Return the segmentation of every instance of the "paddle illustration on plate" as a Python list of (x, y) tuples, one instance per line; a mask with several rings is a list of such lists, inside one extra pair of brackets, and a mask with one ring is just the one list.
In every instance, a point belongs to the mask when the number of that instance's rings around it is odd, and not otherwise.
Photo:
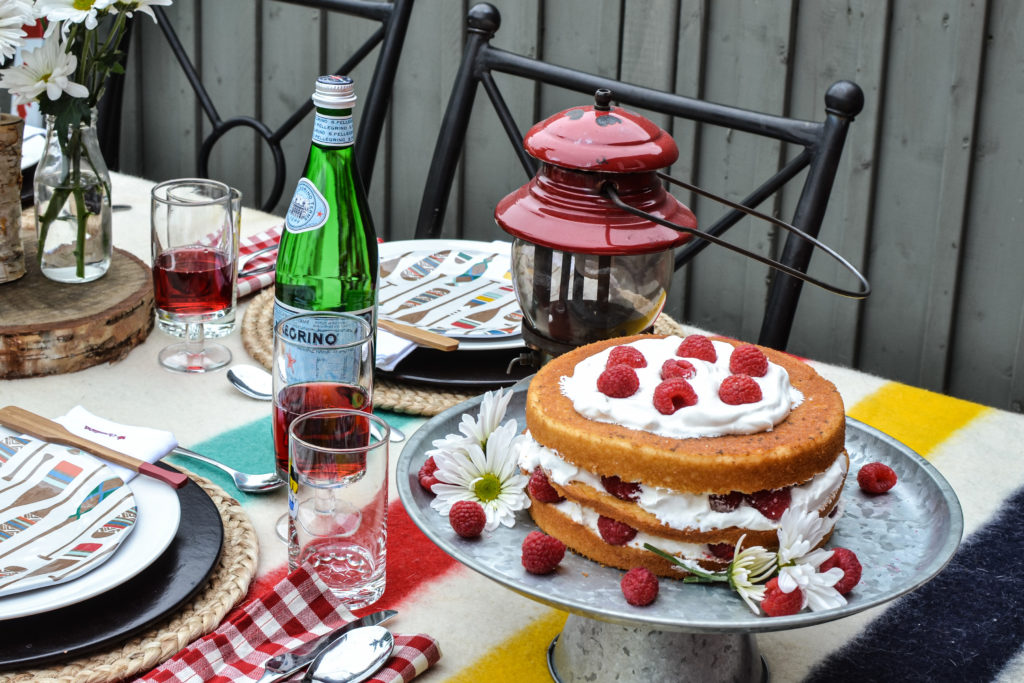
[(408, 252), (398, 257), (381, 263), (379, 276), (381, 283), (378, 290), (378, 295), (381, 290), (391, 286), (397, 286), (400, 280), (415, 282), (425, 277), (431, 273), (443, 262), (451, 250), (444, 250), (425, 257), (400, 271), (397, 279), (389, 277), (394, 270), (402, 261), (413, 252)]
[(131, 489), (103, 463), (73, 448), (33, 441), (29, 446), (18, 450), (0, 465), (0, 477), (12, 483), (6, 489), (5, 501), (0, 514), (0, 573), (0, 597), (62, 582), (81, 575), (106, 561), (133, 529), (137, 518), (137, 509)]

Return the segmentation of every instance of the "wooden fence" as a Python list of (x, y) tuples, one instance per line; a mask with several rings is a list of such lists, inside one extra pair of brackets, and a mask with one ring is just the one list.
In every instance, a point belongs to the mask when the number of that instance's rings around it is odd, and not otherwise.
[[(1024, 407), (1024, 237), (1022, 203), (1024, 136), (1018, 133), (1018, 112), (1024, 111), (1024, 53), (1018, 41), (1024, 26), (1024, 4), (1011, 0), (824, 0), (818, 2), (737, 0), (494, 0), (504, 20), (493, 44), (563, 65), (723, 103), (819, 121), (824, 113), (824, 91), (835, 80), (848, 79), (862, 85), (867, 106), (853, 125), (821, 236), (867, 274), (874, 290), (867, 302), (849, 301), (806, 286), (789, 349), (795, 353), (861, 369), (918, 386), (1017, 411)], [(355, 42), (373, 28), (368, 22), (266, 0), (178, 0), (167, 9), (224, 117), (252, 113), (273, 125), (282, 121), (310, 95), (315, 76), (335, 70)], [(411, 238), (423, 182), (463, 44), (467, 1), (418, 0), (396, 80), (392, 111), (372, 181), (372, 202), (379, 233), (388, 240)], [(194, 174), (197, 148), (206, 123), (159, 30), (142, 16), (133, 42), (124, 115), (122, 170), (155, 179)], [(767, 268), (712, 246), (678, 276), (667, 312), (678, 319), (745, 339), (757, 337)], [(495, 202), (525, 180), (490, 109), (480, 104), (468, 134), (467, 150), (448, 210), (445, 236), (472, 239), (504, 238), (492, 220)], [(792, 155), (790, 150), (651, 116), (675, 136), (683, 154), (671, 173), (735, 199)], [(215, 153), (211, 172), (253, 196), (269, 184), (269, 156), (250, 132), (230, 133)], [(500, 81), (523, 126), (588, 99), (576, 93)], [(731, 240), (766, 254), (781, 241), (771, 231), (748, 219), (729, 232)], [(298, 178), (312, 124), (306, 120), (287, 141), (288, 171)], [(709, 224), (722, 211), (704, 200), (691, 203), (702, 223)], [(797, 198), (789, 191), (767, 209), (790, 218)], [(817, 276), (841, 280), (842, 273), (819, 257), (811, 267)], [(354, 73), (358, 85), (369, 77), (375, 55)]]

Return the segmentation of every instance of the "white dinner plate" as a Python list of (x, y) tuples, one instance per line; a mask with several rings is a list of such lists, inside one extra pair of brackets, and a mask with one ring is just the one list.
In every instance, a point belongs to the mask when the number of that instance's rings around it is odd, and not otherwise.
[[(170, 544), (177, 532), (180, 516), (180, 507), (177, 495), (170, 486), (147, 477), (141, 476), (133, 479), (128, 486), (134, 500), (137, 516), (132, 532), (125, 537), (109, 558), (91, 570), (63, 583), (48, 586), (0, 597), (0, 621), (44, 612), (80, 602), (116, 587), (139, 573), (159, 557)], [(11, 564), (0, 558), (0, 569)]]
[(379, 246), (381, 273), (378, 298), (379, 314), (383, 317), (459, 339), (461, 351), (522, 347), (521, 326), (522, 315), (512, 286), (510, 243), (439, 239), (386, 242)]

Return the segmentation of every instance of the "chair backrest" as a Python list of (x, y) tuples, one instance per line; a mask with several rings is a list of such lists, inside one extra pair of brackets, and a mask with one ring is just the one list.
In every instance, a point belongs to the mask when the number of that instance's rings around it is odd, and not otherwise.
[[(394, 79), (411, 15), (413, 0), (394, 0), (390, 2), (371, 2), (364, 0), (274, 0), (279, 2), (352, 15), (379, 22), (380, 26), (361, 44), (334, 73), (347, 75), (380, 44), (380, 50), (369, 87), (360, 91), (361, 112), (355, 156), (363, 182), (370, 185), (374, 164), (392, 94)], [(251, 116), (239, 115), (226, 119), (222, 118), (201, 79), (198, 71), (182, 45), (166, 13), (161, 7), (154, 6), (157, 22), (187, 78), (211, 127), (209, 133), (203, 138), (199, 153), (197, 174), (203, 177), (207, 176), (211, 153), (217, 142), (231, 129), (247, 126), (257, 132), (268, 145), (274, 161), (274, 180), (269, 193), (260, 205), (263, 210), (269, 211), (279, 202), (289, 175), (281, 142), (314, 108), (311, 97), (273, 131), (266, 123)]]
[[(617, 102), (701, 123), (732, 129), (798, 146), (802, 150), (737, 204), (753, 208), (773, 195), (807, 168), (807, 172), (791, 224), (815, 238), (819, 234), (849, 125), (863, 107), (863, 92), (854, 82), (838, 81), (825, 94), (825, 120), (815, 122), (750, 111), (622, 82), (574, 69), (562, 67), (494, 47), (489, 43), (501, 25), (498, 10), (487, 2), (472, 7), (467, 18), (468, 31), (462, 59), (442, 122), (426, 181), (416, 225), (416, 238), (440, 238), (444, 217), (478, 86), (482, 84), (528, 178), (535, 173), (537, 162), (524, 152), (521, 133), (492, 75), (493, 71), (593, 95), (598, 88), (609, 88)], [(803, 281), (776, 271), (770, 283), (758, 343), (783, 350), (787, 345)], [(790, 233), (778, 260), (802, 274), (806, 272), (814, 245)], [(746, 215), (733, 208), (703, 232), (718, 237)], [(704, 239), (694, 239), (676, 252), (677, 271), (709, 244)]]

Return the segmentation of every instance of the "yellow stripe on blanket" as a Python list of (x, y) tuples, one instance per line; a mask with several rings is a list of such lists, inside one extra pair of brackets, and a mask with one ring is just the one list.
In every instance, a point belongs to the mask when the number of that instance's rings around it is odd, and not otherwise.
[(490, 683), (525, 683), (551, 681), (546, 658), (547, 649), (551, 641), (561, 632), (568, 614), (559, 610), (550, 610), (549, 612), (499, 645), (490, 649), (484, 657), (449, 679), (449, 683), (479, 683), (483, 681)]
[(893, 382), (886, 384), (877, 391), (864, 398), (847, 411), (849, 416), (876, 428), (897, 439), (925, 458), (940, 443), (988, 409), (984, 406), (919, 388)]

